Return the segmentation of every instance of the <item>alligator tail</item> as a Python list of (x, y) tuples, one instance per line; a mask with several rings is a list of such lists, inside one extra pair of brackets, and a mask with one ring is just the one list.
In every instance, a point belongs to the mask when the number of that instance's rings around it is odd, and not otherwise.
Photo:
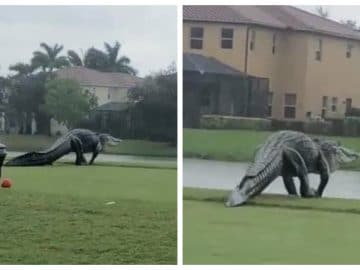
[[(266, 155), (266, 158), (259, 158), (248, 168), (247, 172), (238, 186), (232, 191), (228, 197), (226, 202), (226, 206), (231, 207), (238, 206), (243, 204), (251, 198), (257, 195), (263, 191), (274, 179), (281, 174), (283, 158), (281, 154), (276, 149), (272, 149), (272, 151)], [(259, 157), (262, 156), (260, 153)]]
[(12, 159), (5, 163), (5, 166), (36, 166), (47, 165), (52, 164), (53, 160), (49, 160), (49, 155), (46, 153), (30, 152), (16, 157)]
[(281, 173), (283, 158), (282, 154), (274, 153), (277, 151), (273, 151), (275, 152), (271, 155), (271, 159), (268, 159), (266, 163), (262, 163), (259, 167), (257, 163), (255, 163), (250, 167), (247, 173), (243, 178), (239, 186), (240, 191), (247, 197), (250, 198), (255, 196), (259, 194), (274, 180), (278, 177)]

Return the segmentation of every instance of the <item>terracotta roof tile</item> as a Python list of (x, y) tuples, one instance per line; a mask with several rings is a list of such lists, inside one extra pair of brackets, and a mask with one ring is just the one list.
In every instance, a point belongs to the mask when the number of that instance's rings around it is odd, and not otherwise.
[(130, 88), (143, 81), (143, 79), (129, 74), (121, 73), (112, 73), (102, 72), (90, 69), (83, 67), (68, 67), (58, 70), (56, 73), (59, 78), (64, 78), (73, 79), (79, 82), (81, 85), (92, 86), (114, 87), (121, 88)]
[(345, 25), (329, 19), (324, 18), (291, 6), (184, 6), (183, 11), (183, 15), (184, 21), (197, 21), (218, 22), (242, 24), (248, 24), (259, 25), (282, 29), (291, 29), (295, 31), (315, 32), (338, 37), (360, 40), (360, 32), (354, 30)]
[(201, 74), (218, 74), (229, 75), (242, 76), (245, 74), (229, 66), (212, 57), (207, 57), (199, 54), (189, 53), (183, 53), (183, 70), (186, 71), (198, 72)]

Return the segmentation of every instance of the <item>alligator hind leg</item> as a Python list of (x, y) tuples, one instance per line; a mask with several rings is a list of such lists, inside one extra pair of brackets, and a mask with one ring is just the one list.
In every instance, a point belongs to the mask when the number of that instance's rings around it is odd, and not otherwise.
[(294, 174), (299, 177), (300, 181), (300, 193), (302, 197), (313, 197), (317, 196), (315, 190), (310, 187), (309, 182), (308, 175), (308, 171), (305, 163), (303, 159), (299, 153), (295, 150), (291, 148), (286, 148), (284, 151), (284, 160), (286, 161), (284, 165), (290, 167), (285, 169), (292, 169), (294, 170)]
[(294, 181), (294, 180), (290, 175), (286, 175), (286, 173), (283, 177), (283, 181), (286, 189), (289, 195), (293, 195), (296, 196), (298, 195)]
[(328, 164), (325, 159), (325, 158), (321, 152), (319, 158), (318, 163), (318, 167), (320, 175), (320, 182), (317, 191), (317, 195), (321, 197), (325, 188), (327, 184), (329, 179), (330, 171)]
[(75, 164), (78, 165), (82, 165), (87, 164), (86, 160), (83, 153), (83, 149), (81, 141), (77, 138), (76, 137), (72, 138), (70, 142), (72, 150), (74, 151), (76, 155), (76, 159)]

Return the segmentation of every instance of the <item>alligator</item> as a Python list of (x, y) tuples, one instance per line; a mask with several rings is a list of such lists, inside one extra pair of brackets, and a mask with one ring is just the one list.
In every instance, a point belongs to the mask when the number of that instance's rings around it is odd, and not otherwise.
[[(256, 152), (254, 162), (250, 165), (241, 181), (229, 195), (225, 204), (229, 207), (239, 206), (246, 203), (249, 199), (258, 195), (272, 182), (281, 175), (285, 187), (289, 195), (298, 195), (293, 177), (298, 177), (300, 181), (300, 195), (305, 198), (314, 197), (321, 197), (329, 179), (330, 174), (336, 170), (340, 163), (349, 162), (360, 157), (358, 153), (343, 147), (337, 142), (331, 140), (319, 138), (313, 138), (301, 132), (291, 131), (278, 131), (269, 137), (264, 144), (260, 146)], [(320, 174), (320, 182), (317, 191), (309, 186), (308, 173)]]
[(86, 165), (87, 162), (83, 153), (92, 153), (92, 156), (89, 165), (93, 164), (94, 160), (103, 149), (106, 144), (115, 145), (122, 140), (115, 138), (108, 134), (100, 133), (96, 133), (90, 130), (84, 129), (73, 129), (55, 141), (53, 145), (44, 151), (36, 152), (30, 152), (16, 157), (8, 161), (5, 165), (8, 166), (33, 166), (50, 165), (58, 159), (71, 152), (75, 152), (76, 156), (75, 165)]
[(0, 143), (0, 178), (2, 174), (2, 166), (6, 156), (6, 147), (5, 145)]

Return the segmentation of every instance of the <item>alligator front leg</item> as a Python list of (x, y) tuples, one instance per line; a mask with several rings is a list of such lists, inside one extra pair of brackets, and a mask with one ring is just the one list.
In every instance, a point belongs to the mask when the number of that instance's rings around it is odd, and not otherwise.
[(294, 181), (294, 179), (289, 175), (285, 174), (284, 176), (283, 174), (283, 179), (284, 185), (289, 195), (297, 196), (298, 195)]
[(74, 151), (76, 155), (76, 159), (75, 164), (78, 165), (86, 165), (87, 163), (86, 158), (85, 160), (82, 144), (80, 139), (76, 137), (72, 137), (70, 142), (72, 150)]
[(309, 197), (314, 197), (317, 195), (314, 189), (311, 188), (309, 184), (308, 173), (308, 171), (305, 163), (303, 159), (299, 153), (295, 150), (291, 148), (285, 148), (284, 151), (283, 155), (285, 163), (285, 166), (284, 171), (289, 170), (289, 173), (292, 169), (295, 175), (299, 177), (300, 181), (300, 192), (301, 196), (306, 198)]
[(101, 143), (98, 143), (95, 148), (93, 152), (92, 157), (89, 163), (89, 165), (92, 165), (94, 161), (98, 155), (102, 150), (102, 146)]
[(317, 191), (318, 196), (321, 197), (326, 186), (328, 182), (330, 174), (330, 169), (328, 164), (325, 159), (325, 158), (322, 153), (320, 153), (318, 163), (318, 168), (320, 176), (320, 182)]

